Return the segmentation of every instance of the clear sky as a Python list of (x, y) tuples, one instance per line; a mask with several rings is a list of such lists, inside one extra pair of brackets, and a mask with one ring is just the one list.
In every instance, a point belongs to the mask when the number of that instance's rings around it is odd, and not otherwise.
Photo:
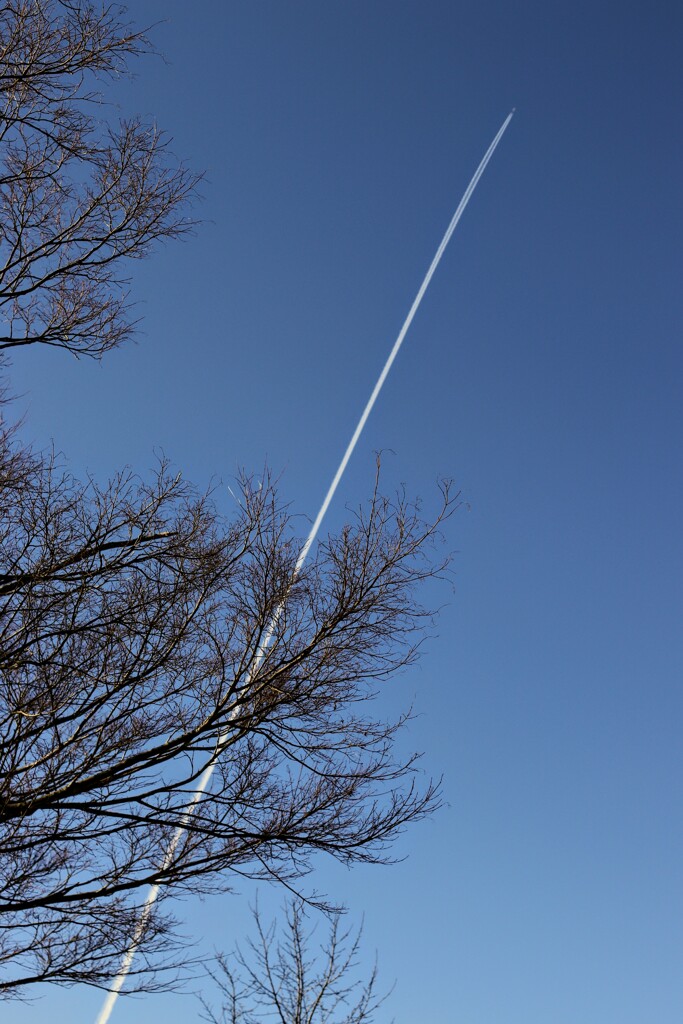
[[(130, 8), (168, 58), (139, 61), (136, 81), (119, 89), (123, 110), (149, 114), (174, 135), (174, 149), (207, 175), (199, 230), (191, 241), (166, 246), (134, 270), (134, 292), (145, 320), (138, 344), (107, 356), (101, 366), (30, 348), (14, 356), (13, 379), (28, 438), (63, 449), (75, 470), (104, 477), (126, 463), (144, 472), (160, 447), (198, 484), (271, 464), (296, 512), (313, 515), (462, 191), (511, 106), (518, 110), (451, 243), (338, 494), (328, 526), (371, 491), (375, 450), (386, 449), (386, 486), (401, 482), (433, 506), (437, 475), (453, 476), (466, 504), (450, 524), (447, 543), (457, 550), (455, 590), (435, 587), (425, 597), (445, 607), (419, 666), (403, 674), (386, 693), (389, 710), (413, 700), (418, 714), (405, 743), (425, 751), (424, 769), (444, 777), (445, 809), (409, 831), (397, 848), (400, 866), (345, 872), (321, 861), (309, 883), (348, 903), (354, 921), (365, 912), (367, 964), (377, 948), (382, 979), (398, 984), (378, 1024), (619, 1024), (679, 1024), (683, 1017), (683, 886), (681, 428), (683, 14), (679, 3), (462, 0), (211, 0), (134, 0)], [(230, 896), (181, 904), (178, 911), (202, 950), (229, 948), (244, 932), (251, 889)], [(102, 996), (86, 989), (46, 992), (36, 1004), (2, 1008), (6, 1024), (93, 1020)], [(119, 1001), (112, 1021), (122, 1024), (198, 1020), (192, 998), (166, 997)]]

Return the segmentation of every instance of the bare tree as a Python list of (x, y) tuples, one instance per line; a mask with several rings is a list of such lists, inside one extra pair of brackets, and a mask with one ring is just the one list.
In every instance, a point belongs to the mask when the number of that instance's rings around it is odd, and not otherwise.
[(150, 49), (145, 35), (127, 26), (119, 9), (66, 0), (15, 0), (0, 4), (0, 313), (6, 324), (0, 331), (0, 348), (10, 349), (39, 343), (64, 348), (77, 355), (98, 356), (121, 343), (132, 332), (126, 288), (125, 258), (144, 256), (154, 240), (178, 236), (191, 226), (184, 216), (186, 201), (195, 191), (198, 178), (168, 156), (167, 141), (155, 126), (136, 118), (114, 122), (96, 87), (126, 72), (128, 59)]
[[(318, 850), (344, 861), (383, 860), (396, 832), (436, 804), (433, 786), (416, 787), (414, 758), (395, 759), (392, 740), (406, 716), (389, 723), (372, 714), (377, 684), (414, 659), (425, 614), (415, 599), (415, 586), (444, 567), (429, 552), (441, 521), (454, 508), (447, 486), (431, 523), (401, 494), (389, 501), (376, 490), (339, 536), (320, 544), (316, 558), (295, 578), (298, 545), (291, 517), (267, 477), (259, 487), (244, 477), (239, 512), (227, 520), (213, 494), (198, 494), (164, 463), (147, 483), (123, 471), (106, 484), (74, 479), (55, 456), (28, 451), (3, 416), (0, 429), (0, 994), (21, 995), (32, 982), (110, 984), (134, 932), (149, 884), (159, 884), (162, 896), (146, 920), (130, 984), (138, 988), (164, 983), (155, 972), (173, 963), (174, 934), (166, 897), (185, 891), (229, 890), (242, 876), (289, 881), (303, 875)], [(116, 8), (96, 9), (86, 2), (19, 1), (0, 5), (0, 92), (2, 96), (0, 211), (3, 263), (0, 304), (9, 324), (0, 344), (7, 347), (44, 343), (97, 357), (131, 332), (118, 268), (126, 256), (142, 256), (153, 240), (185, 231), (181, 211), (197, 180), (168, 162), (158, 133), (135, 121), (104, 130), (89, 80), (118, 74), (148, 44), (125, 24)], [(189, 820), (184, 810), (205, 767), (218, 760), (211, 787)], [(163, 858), (170, 840), (181, 825), (185, 830), (170, 863)], [(257, 653), (273, 625), (272, 642), (261, 660)]]
[[(434, 789), (401, 784), (414, 770), (414, 759), (396, 762), (391, 743), (402, 720), (389, 723), (372, 717), (370, 702), (379, 682), (413, 660), (422, 613), (412, 594), (415, 584), (438, 571), (425, 550), (441, 517), (452, 507), (447, 491), (436, 524), (425, 524), (403, 497), (391, 502), (377, 493), (338, 537), (321, 544), (316, 559), (293, 579), (298, 544), (270, 483), (257, 487), (244, 479), (240, 515), (226, 523), (212, 503), (162, 467), (151, 486), (120, 475), (105, 488), (76, 482), (53, 464), (22, 454), (4, 457), (0, 593), (0, 960), (5, 993), (37, 980), (107, 985), (132, 934), (132, 925), (148, 885), (158, 883), (164, 892), (230, 889), (237, 877), (293, 879), (309, 869), (311, 852), (323, 851), (345, 862), (383, 860), (387, 844), (406, 822), (421, 817), (435, 802)], [(167, 941), (169, 921), (156, 911), (150, 919), (136, 969), (144, 975)], [(201, 773), (216, 754), (219, 736), (222, 743), (213, 785), (189, 821), (183, 812)], [(178, 826), (187, 829), (171, 864), (163, 863), (163, 853)], [(255, 671), (257, 652), (281, 605), (271, 646)]]
[(246, 955), (239, 946), (231, 957), (221, 954), (217, 958), (217, 969), (209, 972), (219, 992), (222, 1005), (217, 1012), (204, 997), (200, 997), (204, 1011), (202, 1018), (212, 1024), (258, 1024), (265, 1021), (275, 1021), (279, 1024), (372, 1024), (376, 1011), (387, 997), (377, 993), (377, 963), (365, 981), (357, 973), (362, 928), (342, 930), (340, 912), (330, 914), (327, 935), (314, 953), (310, 952), (313, 930), (306, 932), (303, 903), (292, 899), (287, 905), (282, 937), (278, 939), (276, 923), (265, 928), (257, 905), (254, 909), (256, 940), (249, 940)]

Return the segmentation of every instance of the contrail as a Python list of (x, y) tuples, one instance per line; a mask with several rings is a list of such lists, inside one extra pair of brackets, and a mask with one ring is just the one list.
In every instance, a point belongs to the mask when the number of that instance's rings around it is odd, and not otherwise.
[[(296, 579), (316, 538), (323, 520), (366, 423), (451, 237), (475, 189), (515, 112), (513, 108), (491, 143), (467, 187), (444, 235), (354, 431), (295, 565), (292, 581)], [(155, 883), (150, 889), (129, 947), (122, 961), (121, 966), (96, 1020), (96, 1024), (107, 1024), (144, 932), (150, 913), (159, 893), (160, 885)], [(171, 865), (178, 845), (186, 830), (186, 825), (209, 784), (218, 758), (229, 733), (226, 728), (219, 738), (215, 752), (201, 777), (197, 788), (183, 815), (183, 822), (176, 830), (166, 852), (160, 873), (164, 873)], [(284, 606), (284, 600), (276, 609), (258, 650), (247, 678), (247, 684), (253, 680), (269, 647)]]

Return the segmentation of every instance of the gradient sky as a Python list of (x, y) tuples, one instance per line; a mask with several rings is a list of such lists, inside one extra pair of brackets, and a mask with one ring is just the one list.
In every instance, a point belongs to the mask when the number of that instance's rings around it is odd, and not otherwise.
[[(418, 716), (404, 742), (425, 752), (424, 769), (444, 778), (445, 809), (408, 832), (396, 848), (399, 866), (347, 871), (321, 861), (308, 883), (348, 903), (353, 921), (364, 913), (367, 965), (377, 948), (383, 982), (398, 982), (379, 1024), (681, 1024), (683, 1017), (683, 887), (681, 429), (683, 15), (679, 3), (378, 0), (197, 2), (134, 0), (129, 10), (168, 58), (139, 61), (136, 80), (119, 88), (123, 111), (150, 114), (174, 136), (174, 151), (207, 173), (197, 235), (134, 267), (133, 287), (145, 320), (138, 342), (92, 365), (57, 352), (23, 350), (13, 358), (13, 383), (27, 438), (63, 449), (75, 471), (105, 477), (125, 463), (144, 473), (160, 447), (198, 484), (271, 465), (295, 511), (314, 516), (365, 401), (463, 190), (510, 107), (518, 110), (451, 243), (346, 475), (327, 524), (332, 529), (371, 491), (375, 450), (385, 449), (386, 487), (402, 481), (433, 508), (438, 474), (453, 477), (466, 503), (448, 526), (448, 545), (457, 550), (455, 588), (430, 587), (425, 599), (444, 606), (422, 661), (387, 689), (386, 708), (395, 711), (413, 699)], [(231, 947), (246, 931), (252, 888), (234, 895), (180, 904), (177, 910), (202, 950)], [(47, 990), (37, 1003), (3, 1008), (6, 1024), (94, 1020), (102, 995), (85, 989)], [(198, 1020), (198, 1006), (187, 996), (120, 1000), (111, 1021), (121, 1024)], [(267, 912), (280, 897), (261, 890)]]

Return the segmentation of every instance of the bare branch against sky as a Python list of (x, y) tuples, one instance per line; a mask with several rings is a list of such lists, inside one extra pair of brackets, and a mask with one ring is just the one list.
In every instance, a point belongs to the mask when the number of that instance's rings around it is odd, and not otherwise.
[[(0, 436), (2, 574), (0, 578), (0, 874), (0, 993), (16, 996), (36, 982), (109, 986), (134, 935), (137, 955), (131, 987), (153, 988), (162, 983), (160, 970), (177, 966), (168, 897), (176, 893), (230, 890), (241, 877), (294, 880), (308, 870), (312, 853), (324, 852), (346, 863), (385, 860), (392, 838), (439, 803), (434, 784), (417, 782), (415, 756), (396, 757), (392, 741), (407, 715), (387, 721), (372, 711), (377, 686), (415, 658), (427, 614), (416, 599), (415, 586), (447, 568), (431, 551), (441, 524), (458, 503), (443, 485), (439, 510), (429, 522), (405, 495), (381, 496), (378, 475), (372, 496), (337, 537), (327, 539), (304, 568), (290, 516), (270, 480), (242, 479), (238, 513), (227, 521), (211, 494), (197, 492), (164, 462), (147, 482), (124, 470), (105, 483), (76, 480), (57, 457), (22, 446), (5, 418)], [(131, 333), (121, 276), (126, 258), (145, 255), (154, 240), (178, 236), (188, 228), (184, 205), (194, 192), (198, 177), (171, 161), (158, 130), (138, 120), (112, 123), (95, 86), (127, 70), (129, 58), (149, 48), (144, 36), (125, 25), (117, 9), (48, 1), (5, 5), (0, 11), (0, 84), (4, 101), (2, 283), (6, 349), (42, 344), (97, 357)], [(216, 773), (190, 819), (186, 807), (208, 765)], [(149, 885), (158, 887), (161, 901), (138, 923)]]

